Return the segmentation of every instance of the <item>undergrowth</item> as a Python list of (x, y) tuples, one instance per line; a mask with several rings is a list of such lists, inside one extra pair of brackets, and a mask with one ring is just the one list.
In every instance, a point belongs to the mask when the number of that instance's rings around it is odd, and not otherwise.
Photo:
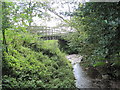
[(29, 34), (31, 33), (26, 33), (18, 32), (10, 30), (7, 30), (6, 34), (7, 38), (8, 53), (4, 52), (3, 52), (5, 56), (3, 58), (3, 81), (2, 79), (3, 85), (3, 90), (12, 89), (25, 88), (30, 89), (49, 88), (74, 88), (74, 77), (72, 72), (72, 68), (69, 61), (65, 58), (65, 54), (60, 51), (58, 47), (57, 40), (48, 41), (44, 41), (36, 38), (38, 37), (34, 35)]

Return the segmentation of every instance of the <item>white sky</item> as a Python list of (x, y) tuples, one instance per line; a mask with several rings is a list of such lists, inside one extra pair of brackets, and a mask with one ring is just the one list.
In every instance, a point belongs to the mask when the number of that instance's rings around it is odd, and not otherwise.
[[(55, 8), (55, 12), (59, 13), (60, 12), (70, 11), (69, 10), (72, 12), (74, 9), (71, 7), (75, 7), (73, 6), (78, 7), (79, 2), (84, 3), (86, 2), (84, 1), (88, 1), (90, 0), (12, 0), (13, 3), (14, 1), (21, 2), (27, 2), (32, 1), (36, 2), (37, 1), (37, 2), (41, 1), (42, 2), (46, 2), (47, 1), (51, 3), (52, 2), (56, 2), (54, 4), (50, 4), (50, 7)], [(37, 17), (33, 17), (33, 21), (32, 25), (34, 26), (38, 25), (36, 26), (41, 26), (42, 25), (43, 26), (54, 27), (61, 23), (62, 21), (61, 20), (63, 19), (61, 19), (56, 15), (50, 12), (50, 11), (46, 11), (50, 14), (51, 17), (49, 18), (52, 20), (46, 20), (46, 16), (45, 18), (40, 18), (36, 16)], [(62, 3), (67, 2), (65, 1), (70, 2), (76, 2), (77, 1), (77, 3), (75, 4), (69, 4), (69, 6), (68, 8), (68, 4), (59, 4)], [(61, 15), (63, 18), (68, 19), (70, 18), (68, 17), (64, 17), (66, 16)]]
[[(22, 2), (27, 2), (31, 1), (35, 2), (44, 1), (42, 2), (48, 1), (52, 2), (53, 1), (57, 2), (55, 4), (51, 4), (51, 7), (56, 8), (55, 10), (57, 13), (61, 11), (66, 12), (64, 11), (69, 11), (69, 9), (67, 5), (62, 5), (58, 3), (62, 2), (66, 2), (65, 1), (71, 2), (74, 1), (72, 2), (76, 1), (79, 2), (75, 5), (78, 6), (77, 4), (80, 2), (83, 3), (91, 1), (97, 2), (98, 1), (98, 2), (103, 1), (103, 2), (106, 1), (104, 2), (113, 1), (118, 1), (120, 0), (8, 0), (14, 2), (16, 1), (17, 3), (17, 1)], [(57, 25), (61, 22), (61, 19), (57, 16), (54, 14), (49, 12), (49, 13), (52, 17), (50, 21), (46, 20), (43, 20), (38, 17), (34, 17), (33, 20), (34, 21), (33, 25), (39, 25), (37, 26), (44, 25), (46, 26), (46, 25), (50, 27), (53, 27)], [(70, 7), (70, 10), (73, 11), (73, 7), (72, 9), (73, 5), (70, 5), (71, 9)], [(64, 17), (63, 15), (63, 17), (68, 19), (68, 17)], [(4, 1), (9, 1), (7, 0), (1, 0)]]
[[(34, 17), (33, 19), (35, 24), (39, 26), (40, 25), (45, 25), (46, 27), (46, 25), (50, 27), (54, 27), (60, 23), (61, 21), (61, 19), (57, 16), (54, 14), (50, 12), (49, 13), (53, 18), (52, 17), (50, 21), (45, 20), (47, 21), (43, 20), (42, 20), (38, 17)], [(60, 2), (69, 1), (67, 2), (77, 1), (78, 3), (74, 6), (77, 7), (80, 1), (81, 3), (85, 3), (85, 1), (87, 1), (88, 3), (89, 0), (47, 0), (50, 1), (55, 1), (56, 3), (55, 4), (51, 4), (52, 9), (53, 8), (57, 8), (55, 9), (55, 13), (56, 11), (57, 13), (63, 11), (61, 12), (69, 11), (69, 10), (68, 5), (63, 5), (59, 4)], [(75, 5), (72, 4), (70, 6), (69, 4), (70, 8), (70, 11), (73, 11), (73, 8), (71, 8)], [(62, 17), (67, 18), (67, 17), (62, 16)], [(36, 0), (34, 0), (34, 1), (35, 1)], [(38, 1), (39, 0), (37, 0), (37, 1)]]

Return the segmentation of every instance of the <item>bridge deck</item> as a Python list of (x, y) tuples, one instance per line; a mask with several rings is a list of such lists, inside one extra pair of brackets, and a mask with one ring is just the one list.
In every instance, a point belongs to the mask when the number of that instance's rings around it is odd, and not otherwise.
[(27, 28), (30, 32), (41, 36), (40, 38), (45, 40), (49, 40), (56, 39), (54, 40), (58, 39), (63, 35), (67, 33), (74, 32), (76, 31), (74, 30), (70, 30), (70, 28), (65, 29), (67, 28), (62, 29), (64, 28), (54, 28), (42, 26), (31, 26)]

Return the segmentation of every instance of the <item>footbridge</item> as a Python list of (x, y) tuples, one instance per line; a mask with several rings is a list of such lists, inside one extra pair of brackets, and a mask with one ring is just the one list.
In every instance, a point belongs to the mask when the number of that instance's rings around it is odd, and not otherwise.
[(39, 26), (29, 26), (28, 29), (31, 33), (36, 34), (40, 36), (39, 38), (45, 40), (58, 40), (60, 37), (69, 33), (75, 32), (75, 30), (74, 30), (69, 27), (53, 27)]

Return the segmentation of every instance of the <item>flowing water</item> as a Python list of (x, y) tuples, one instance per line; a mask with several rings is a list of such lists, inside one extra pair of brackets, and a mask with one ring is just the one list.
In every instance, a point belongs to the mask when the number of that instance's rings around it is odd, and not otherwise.
[(83, 70), (79, 63), (81, 62), (82, 58), (83, 57), (75, 54), (71, 55), (66, 56), (66, 57), (69, 61), (70, 59), (71, 64), (72, 62), (73, 67), (73, 71), (76, 81), (75, 79), (76, 85), (76, 87), (79, 88), (95, 88), (95, 86), (93, 86), (92, 81), (86, 74)]
[(119, 88), (120, 82), (115, 82), (111, 81), (107, 82), (103, 82), (103, 80), (98, 80), (97, 82), (97, 79), (88, 78), (90, 77), (88, 76), (87, 76), (85, 72), (80, 65), (80, 63), (83, 57), (79, 55), (74, 54), (70, 55), (66, 56), (66, 57), (71, 63), (73, 67), (73, 71), (76, 81), (75, 79), (76, 84), (75, 82), (77, 88), (114, 88), (116, 90), (120, 90), (120, 86)]

